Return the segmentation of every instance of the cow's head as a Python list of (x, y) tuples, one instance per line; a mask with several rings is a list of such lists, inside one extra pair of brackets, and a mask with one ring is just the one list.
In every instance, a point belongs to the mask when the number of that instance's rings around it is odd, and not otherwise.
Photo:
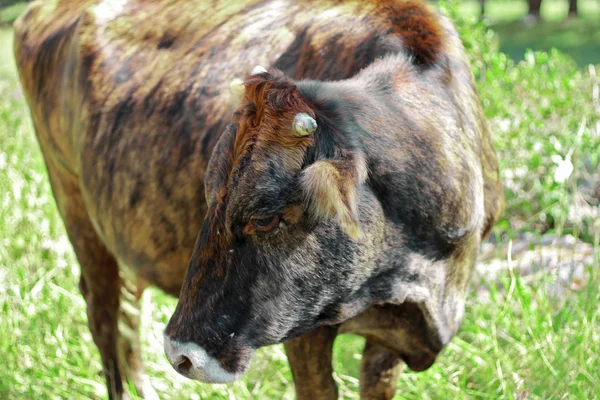
[(209, 210), (201, 229), (176, 309), (165, 331), (165, 349), (172, 366), (185, 376), (206, 382), (229, 382), (245, 373), (256, 348), (278, 343), (307, 332), (321, 325), (338, 323), (358, 314), (370, 304), (373, 291), (370, 283), (383, 245), (383, 211), (367, 184), (367, 167), (354, 122), (343, 118), (331, 97), (319, 97), (319, 82), (306, 82), (306, 91), (277, 70), (255, 72), (246, 82), (240, 106), (234, 116), (234, 121), (223, 134), (212, 155), (205, 179), (205, 189)]

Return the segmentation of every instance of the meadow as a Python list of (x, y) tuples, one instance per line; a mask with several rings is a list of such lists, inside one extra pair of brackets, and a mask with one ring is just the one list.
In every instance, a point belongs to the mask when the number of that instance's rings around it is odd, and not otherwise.
[[(443, 8), (459, 25), (468, 52), (498, 152), (507, 202), (506, 211), (486, 246), (488, 258), (482, 259), (473, 283), (463, 324), (457, 336), (438, 358), (438, 362), (424, 373), (405, 371), (400, 380), (396, 399), (591, 399), (600, 396), (600, 199), (600, 134), (599, 67), (577, 64), (570, 57), (557, 51), (523, 53), (523, 60), (516, 62), (499, 50), (498, 35), (473, 18), (464, 16), (455, 8)], [(66, 399), (107, 398), (99, 355), (87, 326), (85, 304), (78, 291), (79, 268), (57, 212), (12, 56), (12, 29), (1, 28), (0, 39), (0, 399)], [(293, 382), (282, 345), (260, 350), (249, 373), (240, 381), (227, 385), (201, 385), (179, 376), (169, 365), (162, 351), (162, 331), (177, 301), (152, 288), (143, 295), (142, 340), (147, 372), (162, 399), (293, 399)], [(555, 247), (553, 241), (541, 250), (536, 239), (567, 236), (591, 249), (591, 256), (578, 264), (583, 268), (558, 295), (555, 289), (562, 269), (537, 265), (536, 272), (522, 277), (520, 259), (509, 250), (526, 239), (531, 243), (526, 250), (547, 251)], [(335, 376), (343, 399), (357, 399), (358, 379), (363, 339), (351, 335), (339, 337), (335, 347)], [(579, 246), (570, 246), (558, 256), (563, 260), (575, 260)], [(491, 283), (486, 267), (499, 264), (507, 267), (498, 269)]]
[[(522, 24), (522, 19), (527, 13), (527, 2), (523, 0), (486, 0), (486, 19), (494, 31), (498, 34), (500, 42), (500, 50), (515, 60), (523, 60), (526, 49), (533, 49), (547, 51), (556, 48), (571, 56), (581, 67), (591, 63), (600, 63), (600, 7), (600, 2), (596, 0), (577, 0), (580, 14), (579, 18), (567, 19), (568, 5), (568, 0), (543, 0), (541, 10), (542, 21), (535, 24)], [(462, 14), (477, 18), (480, 14), (480, 5), (479, 0), (465, 0), (459, 2), (459, 9)]]

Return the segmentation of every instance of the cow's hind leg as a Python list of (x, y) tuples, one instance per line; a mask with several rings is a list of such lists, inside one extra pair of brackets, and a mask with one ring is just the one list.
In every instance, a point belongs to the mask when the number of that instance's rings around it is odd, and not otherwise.
[(137, 394), (147, 400), (158, 400), (158, 396), (144, 372), (144, 368), (142, 359), (139, 332), (139, 326), (141, 314), (141, 307), (140, 300), (141, 294), (144, 288), (139, 286), (139, 282), (134, 283), (130, 280), (124, 279), (121, 289), (118, 324), (118, 329), (119, 333), (118, 344), (119, 363), (122, 376), (127, 382), (133, 383)]
[(336, 383), (333, 379), (332, 358), (333, 343), (337, 334), (337, 327), (324, 326), (316, 329), (315, 331), (295, 339), (289, 341), (284, 344), (286, 352), (295, 383), (297, 400), (336, 400), (338, 397), (338, 391)]
[(394, 352), (385, 347), (367, 339), (363, 353), (360, 377), (360, 398), (364, 400), (385, 400), (392, 399), (396, 391), (398, 380), (404, 365), (397, 353)]
[[(88, 324), (94, 341), (99, 350), (110, 399), (120, 399), (124, 397), (124, 391), (122, 375), (132, 371), (138, 371), (141, 366), (139, 355), (139, 343), (137, 337), (137, 326), (139, 315), (132, 319), (122, 318), (126, 322), (121, 326), (130, 328), (130, 338), (120, 338), (119, 330), (120, 298), (125, 294), (121, 292), (122, 283), (117, 262), (104, 245), (91, 223), (81, 195), (77, 178), (53, 165), (47, 158), (47, 166), (55, 198), (69, 237), (81, 267), (80, 289), (87, 305)], [(119, 348), (125, 351), (127, 361), (134, 361), (124, 368), (123, 363), (119, 363)], [(121, 316), (136, 311), (135, 307), (124, 311)]]

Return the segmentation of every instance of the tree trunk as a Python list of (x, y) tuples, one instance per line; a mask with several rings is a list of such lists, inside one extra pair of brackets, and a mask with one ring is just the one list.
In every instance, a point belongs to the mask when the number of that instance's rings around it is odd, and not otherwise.
[(578, 9), (577, 0), (569, 0), (569, 6), (568, 17), (577, 17), (578, 15)]
[[(536, 19), (540, 19), (540, 14), (541, 4), (542, 0), (529, 0), (529, 7), (528, 16), (534, 17)], [(571, 1), (573, 0), (568, 0)]]

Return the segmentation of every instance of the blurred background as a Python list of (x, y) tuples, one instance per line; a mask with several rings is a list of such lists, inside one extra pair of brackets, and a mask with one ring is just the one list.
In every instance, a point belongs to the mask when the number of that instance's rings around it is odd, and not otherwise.
[(522, 60), (526, 49), (549, 51), (553, 48), (557, 48), (574, 58), (578, 65), (583, 66), (590, 63), (600, 63), (600, 0), (488, 0), (472, 1), (459, 1), (459, 12), (464, 16), (471, 16), (485, 19), (499, 36), (500, 44), (500, 50), (515, 60)]
[[(463, 324), (458, 334), (431, 369), (422, 373), (404, 372), (396, 399), (597, 399), (600, 392), (600, 134), (600, 0), (466, 0), (434, 3), (455, 22), (465, 44), (498, 154), (507, 204), (505, 211), (491, 238), (483, 244)], [(20, 89), (12, 53), (12, 22), (28, 6), (24, 1), (0, 0), (0, 399), (106, 398), (98, 352), (87, 327), (84, 302), (78, 291), (79, 269), (55, 206), (26, 105)], [(293, 382), (282, 346), (261, 349), (249, 374), (234, 384), (213, 386), (196, 384), (177, 375), (164, 359), (161, 334), (176, 302), (157, 290), (147, 290), (143, 297), (142, 337), (148, 373), (161, 398), (268, 399), (293, 398)], [(345, 335), (336, 341), (334, 365), (341, 398), (356, 399), (363, 339)]]

